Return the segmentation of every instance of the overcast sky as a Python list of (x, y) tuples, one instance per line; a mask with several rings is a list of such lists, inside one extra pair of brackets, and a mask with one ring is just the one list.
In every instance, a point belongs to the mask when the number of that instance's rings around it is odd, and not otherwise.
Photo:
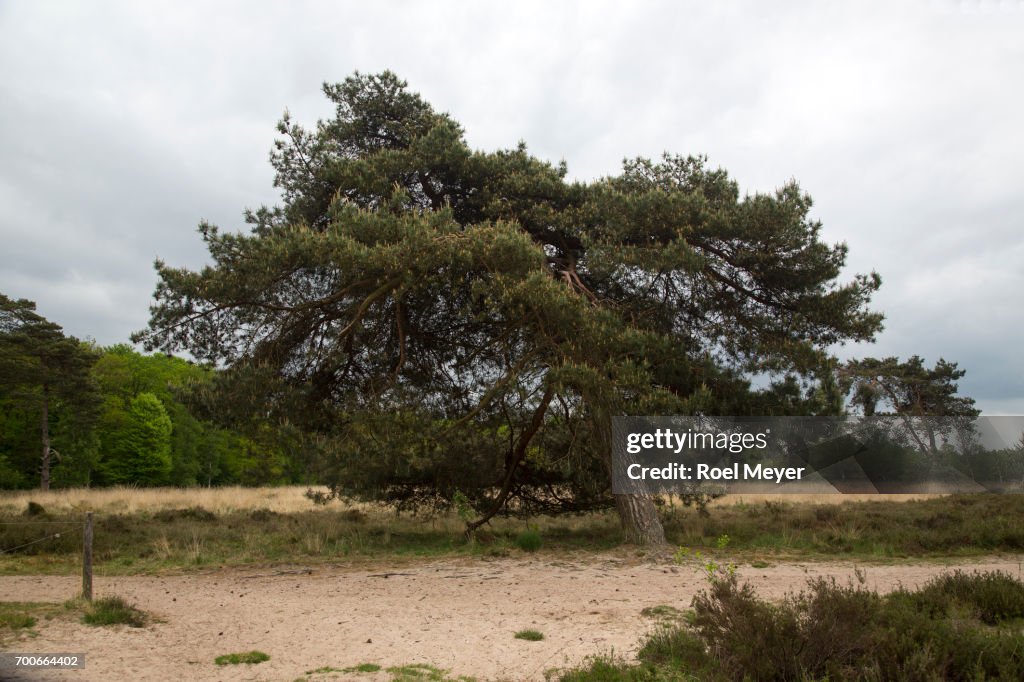
[(243, 208), (278, 202), (267, 157), (283, 109), (307, 125), (332, 112), (319, 90), (323, 81), (340, 81), (355, 71), (394, 70), (436, 107), (464, 124), (471, 147), (493, 151), (525, 140), (535, 155), (567, 163), (573, 178), (590, 179), (618, 172), (624, 157), (706, 153), (712, 165), (726, 168), (746, 192), (769, 191), (794, 177), (812, 197), (827, 241), (849, 243), (849, 273), (878, 270), (884, 285), (873, 305), (888, 317), (876, 344), (839, 348), (842, 357), (922, 354), (930, 365), (941, 356), (969, 371), (960, 386), (988, 415), (1024, 413), (1024, 2), (785, 3), (683, 2), (377, 2), (355, 3), (179, 2), (69, 3), (0, 0), (0, 293), (36, 301), (40, 312), (73, 334), (109, 345), (147, 324), (156, 256), (174, 265), (199, 266), (206, 253), (194, 228), (204, 218), (226, 229), (241, 229)]

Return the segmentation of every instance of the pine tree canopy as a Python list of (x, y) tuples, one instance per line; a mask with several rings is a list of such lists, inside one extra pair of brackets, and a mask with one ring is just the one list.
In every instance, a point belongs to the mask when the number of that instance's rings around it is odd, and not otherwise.
[(90, 371), (99, 355), (73, 336), (65, 336), (61, 327), (38, 314), (34, 303), (25, 299), (12, 299), (0, 293), (0, 397), (8, 396), (21, 404), (31, 405), (33, 410), (38, 410), (41, 418), (40, 442), (42, 446), (40, 477), (42, 490), (48, 489), (50, 482), (50, 410), (55, 402), (75, 405), (75, 419), (85, 428), (95, 420), (99, 399)]
[[(846, 393), (852, 393), (853, 403), (866, 415), (886, 414), (943, 417), (947, 416), (974, 417), (980, 414), (972, 398), (958, 395), (958, 381), (966, 374), (966, 370), (958, 369), (958, 364), (940, 358), (932, 369), (925, 368), (922, 357), (915, 355), (902, 363), (895, 356), (881, 359), (871, 358), (850, 361), (840, 370), (841, 384)], [(883, 411), (877, 410), (881, 404)]]
[(247, 233), (223, 232), (206, 223), (199, 227), (213, 263), (197, 272), (156, 263), (159, 279), (149, 328), (134, 337), (152, 350), (184, 351), (229, 368), (221, 379), (224, 412), (298, 424), (332, 456), (338, 488), (409, 503), (462, 491), (477, 510), (576, 509), (608, 504), (609, 417), (618, 414), (718, 413), (771, 408), (749, 388), (749, 377), (762, 371), (810, 378), (829, 363), (827, 347), (841, 342), (870, 340), (880, 330), (882, 316), (866, 308), (881, 279), (874, 273), (839, 282), (847, 246), (822, 243), (819, 223), (810, 218), (811, 199), (792, 181), (774, 193), (741, 196), (736, 183), (701, 157), (627, 160), (619, 175), (588, 182), (568, 181), (566, 164), (554, 165), (531, 156), (524, 145), (496, 152), (470, 150), (458, 122), (435, 110), (390, 73), (353, 76), (323, 91), (335, 106), (335, 117), (306, 130), (284, 115), (271, 158), (284, 204), (247, 212)]
[(98, 357), (74, 337), (65, 336), (61, 327), (38, 314), (34, 303), (24, 299), (14, 300), (0, 293), (0, 381), (9, 386), (39, 387), (46, 385), (67, 395), (91, 391), (93, 387), (88, 382), (88, 370)]

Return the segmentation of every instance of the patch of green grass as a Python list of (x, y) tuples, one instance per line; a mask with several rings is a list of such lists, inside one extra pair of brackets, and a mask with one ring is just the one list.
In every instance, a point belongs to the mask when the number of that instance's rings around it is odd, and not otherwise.
[(82, 617), (82, 622), (95, 626), (105, 626), (122, 624), (137, 628), (145, 626), (148, 620), (147, 614), (129, 603), (121, 597), (113, 596), (95, 600), (85, 606), (85, 612)]
[(709, 553), (722, 549), (723, 538), (728, 537), (728, 551), (733, 555), (744, 553), (834, 557), (838, 555), (860, 558), (950, 556), (969, 556), (1004, 551), (1017, 553), (1024, 550), (1024, 525), (1018, 522), (1024, 513), (1024, 495), (977, 494), (952, 496), (907, 502), (871, 501), (851, 501), (825, 507), (811, 503), (783, 503), (769, 501), (755, 513), (738, 506), (711, 507), (710, 518), (696, 514), (676, 514), (666, 518), (666, 536), (669, 542)]
[(400, 666), (390, 667), (385, 670), (393, 676), (389, 682), (475, 682), (475, 678), (462, 676), (455, 678), (447, 677), (445, 671), (426, 664), (412, 664)]
[(679, 609), (670, 605), (658, 605), (651, 607), (646, 607), (641, 610), (641, 615), (648, 618), (673, 620), (683, 618), (683, 612)]
[(325, 666), (312, 670), (306, 671), (305, 675), (339, 673), (373, 673), (381, 670), (381, 666), (374, 663), (362, 663), (357, 665), (344, 668), (337, 668), (330, 666)]
[(534, 530), (528, 530), (520, 533), (516, 536), (514, 541), (516, 546), (522, 550), (528, 552), (537, 552), (543, 545), (543, 539), (540, 533)]
[(7, 627), (11, 629), (20, 629), (33, 627), (37, 623), (37, 619), (33, 616), (26, 614), (9, 614), (0, 615), (0, 627)]
[(540, 631), (532, 629), (524, 629), (516, 632), (514, 636), (516, 639), (520, 639), (528, 641), (540, 641), (544, 639), (544, 635)]
[(216, 665), (220, 665), (257, 664), (264, 662), (270, 659), (269, 655), (263, 652), (256, 650), (247, 652), (226, 654), (216, 657), (214, 661)]
[(381, 666), (373, 663), (362, 663), (344, 670), (344, 672), (349, 672), (372, 673), (381, 670)]
[(27, 629), (35, 626), (38, 621), (37, 617), (28, 612), (37, 610), (40, 607), (53, 606), (51, 605), (34, 603), (30, 602), (0, 602), (0, 628), (7, 628), (11, 630)]

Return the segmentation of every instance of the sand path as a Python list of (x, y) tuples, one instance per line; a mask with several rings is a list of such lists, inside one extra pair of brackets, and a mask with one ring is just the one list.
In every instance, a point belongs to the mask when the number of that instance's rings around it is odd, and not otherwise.
[[(96, 596), (120, 594), (162, 621), (143, 628), (94, 628), (69, 620), (40, 621), (37, 638), (7, 643), (6, 650), (26, 653), (85, 652), (86, 670), (22, 674), (17, 680), (269, 680), (290, 682), (319, 667), (344, 668), (366, 662), (389, 666), (424, 663), (481, 680), (542, 681), (545, 670), (579, 663), (587, 656), (611, 651), (627, 657), (635, 653), (640, 636), (655, 624), (640, 613), (646, 607), (667, 604), (684, 610), (706, 583), (693, 567), (676, 567), (667, 562), (641, 562), (626, 555), (584, 556), (564, 561), (548, 557), (501, 559), (466, 559), (422, 562), (395, 568), (312, 567), (310, 573), (281, 573), (302, 567), (261, 567), (216, 570), (202, 574), (95, 578)], [(952, 567), (1003, 571), (1020, 576), (1022, 556), (978, 560), (867, 566), (867, 586), (884, 592), (900, 584), (914, 586)], [(800, 588), (808, 577), (832, 574), (842, 581), (852, 578), (855, 564), (839, 562), (786, 562), (759, 569), (741, 565), (738, 574), (771, 599)], [(64, 601), (81, 587), (77, 578), (53, 576), (0, 577), (0, 601)], [(256, 649), (269, 653), (271, 660), (255, 666), (215, 666), (213, 660), (217, 655)], [(384, 674), (335, 673), (306, 676), (309, 680), (335, 679), (374, 682), (391, 678)], [(544, 632), (543, 642), (516, 640), (513, 633), (526, 627)], [(11, 679), (12, 671), (3, 670), (0, 678)]]

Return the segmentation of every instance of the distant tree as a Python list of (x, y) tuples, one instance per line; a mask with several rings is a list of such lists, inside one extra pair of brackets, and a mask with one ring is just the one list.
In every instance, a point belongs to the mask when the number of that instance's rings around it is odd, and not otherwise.
[[(165, 483), (178, 486), (229, 484), (263, 485), (290, 482), (309, 482), (294, 472), (299, 466), (291, 462), (281, 448), (282, 430), (264, 429), (258, 442), (212, 423), (212, 414), (206, 405), (197, 404), (194, 398), (215, 380), (217, 373), (214, 369), (162, 354), (143, 355), (124, 343), (104, 348), (93, 372), (104, 398), (99, 433), (101, 441), (107, 444), (120, 442), (133, 400), (146, 392), (159, 400), (171, 422), (170, 454), (171, 468)], [(105, 482), (102, 466), (98, 466), (98, 481)]]
[(167, 484), (171, 471), (171, 443), (172, 423), (163, 405), (155, 395), (143, 392), (134, 397), (125, 412), (106, 415), (107, 422), (104, 429), (102, 468), (106, 482), (117, 484), (136, 484), (146, 486)]
[(864, 415), (895, 414), (921, 416), (975, 416), (980, 413), (974, 406), (975, 401), (971, 398), (959, 395), (957, 381), (966, 374), (966, 370), (958, 369), (958, 365), (940, 358), (932, 369), (926, 368), (921, 357), (915, 355), (902, 363), (896, 356), (882, 359), (868, 358), (850, 361), (840, 370), (843, 386), (852, 396), (851, 403), (860, 408)]
[(195, 485), (198, 481), (200, 451), (206, 443), (207, 427), (194, 417), (179, 398), (179, 394), (193, 384), (210, 381), (210, 370), (189, 363), (185, 360), (160, 354), (148, 356), (136, 352), (124, 343), (102, 349), (102, 355), (94, 367), (94, 374), (104, 396), (103, 437), (108, 440), (113, 437), (110, 429), (128, 409), (131, 401), (141, 393), (150, 393), (159, 399), (172, 422), (171, 453), (172, 467), (168, 482), (174, 485)]
[[(225, 409), (297, 427), (334, 458), (333, 483), (392, 500), (465, 494), (481, 516), (469, 523), (470, 530), (500, 512), (548, 499), (564, 510), (587, 508), (608, 496), (612, 419), (615, 415), (711, 412), (723, 407), (712, 387), (721, 386), (740, 405), (747, 378), (763, 371), (812, 377), (827, 361), (827, 346), (848, 339), (871, 339), (882, 317), (865, 308), (881, 279), (873, 274), (838, 283), (847, 247), (820, 242), (820, 224), (808, 217), (812, 201), (792, 182), (773, 194), (741, 197), (736, 182), (696, 157), (627, 161), (620, 175), (586, 184), (566, 181), (567, 170), (528, 155), (525, 145), (493, 153), (471, 151), (460, 127), (387, 72), (323, 86), (336, 115), (308, 131), (285, 117), (271, 158), (285, 205), (247, 213), (251, 234), (222, 233), (208, 224), (200, 227), (213, 264), (197, 272), (157, 264), (159, 279), (149, 330), (134, 337), (151, 349), (187, 349), (197, 358), (227, 364)], [(629, 542), (661, 543), (665, 537), (651, 497), (619, 495), (613, 498)]]
[[(930, 370), (925, 366), (922, 358), (915, 355), (903, 363), (896, 357), (851, 360), (839, 370), (840, 382), (844, 391), (851, 396), (851, 403), (866, 416), (899, 415), (906, 425), (906, 432), (917, 444), (922, 451), (937, 457), (940, 450), (937, 436), (957, 431), (964, 438), (969, 439), (972, 419), (980, 414), (972, 398), (959, 395), (957, 382), (967, 371), (958, 369), (958, 365), (941, 359)], [(933, 419), (913, 420), (917, 417), (928, 417)]]
[(37, 411), (39, 420), (42, 451), (40, 461), (40, 488), (48, 491), (51, 481), (51, 459), (54, 454), (61, 456), (51, 445), (51, 414), (55, 401), (70, 406), (73, 418), (89, 425), (94, 418), (99, 395), (89, 373), (98, 355), (88, 346), (71, 336), (65, 336), (61, 327), (36, 313), (34, 303), (24, 299), (14, 300), (0, 293), (0, 384), (7, 395)]

